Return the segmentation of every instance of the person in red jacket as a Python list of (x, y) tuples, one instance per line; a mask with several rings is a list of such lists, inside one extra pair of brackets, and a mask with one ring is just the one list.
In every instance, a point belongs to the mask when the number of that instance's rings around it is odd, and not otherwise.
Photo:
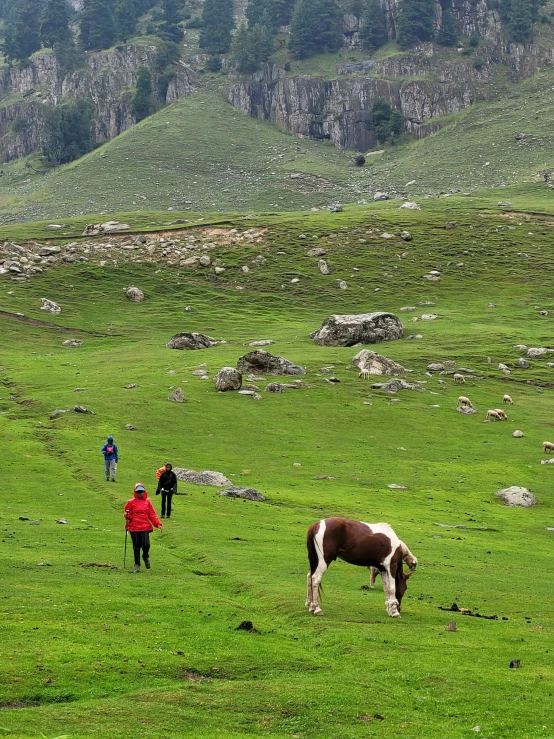
[(142, 549), (144, 563), (146, 568), (150, 569), (150, 562), (149, 558), (150, 542), (149, 533), (153, 530), (153, 526), (161, 530), (162, 526), (151, 503), (148, 499), (148, 495), (142, 483), (137, 483), (134, 488), (134, 497), (127, 501), (124, 510), (124, 516), (126, 520), (125, 528), (130, 532), (133, 545), (135, 566), (134, 573), (140, 572), (140, 554)]

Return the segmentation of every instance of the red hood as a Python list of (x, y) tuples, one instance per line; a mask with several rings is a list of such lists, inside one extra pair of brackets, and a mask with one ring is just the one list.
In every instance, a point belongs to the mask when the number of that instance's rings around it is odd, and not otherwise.
[[(143, 487), (145, 486), (140, 482), (136, 484), (134, 488), (134, 498), (137, 499), (138, 499), (136, 488), (140, 486)], [(144, 500), (148, 499), (148, 495), (145, 489), (144, 491), (142, 499), (143, 500)]]

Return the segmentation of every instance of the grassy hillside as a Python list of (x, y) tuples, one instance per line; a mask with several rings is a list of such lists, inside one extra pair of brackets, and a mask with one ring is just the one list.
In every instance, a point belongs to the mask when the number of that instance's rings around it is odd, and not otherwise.
[[(478, 202), (452, 198), (411, 213), (387, 204), (340, 213), (288, 214), (228, 222), (240, 230), (255, 223), (267, 227), (263, 244), (214, 245), (209, 253), (227, 268), (221, 278), (209, 271), (126, 262), (63, 266), (19, 284), (0, 277), (3, 340), (0, 406), (3, 493), (0, 503), (3, 637), (0, 649), (0, 733), (23, 739), (37, 736), (104, 737), (470, 737), (477, 726), (486, 737), (543, 737), (552, 733), (551, 695), (552, 669), (551, 557), (554, 516), (550, 466), (540, 466), (542, 440), (552, 439), (551, 398), (554, 373), (545, 356), (525, 370), (512, 367), (521, 355), (512, 345), (548, 346), (552, 335), (552, 218), (496, 213), (497, 193)], [(342, 563), (333, 564), (324, 580), (324, 618), (316, 619), (305, 611), (305, 530), (311, 522), (329, 514), (391, 523), (420, 560), (398, 621), (386, 617), (381, 586), (364, 592), (368, 573)], [(122, 507), (138, 479), (152, 492), (155, 469), (168, 459), (178, 466), (220, 470), (236, 483), (259, 488), (268, 498), (260, 504), (222, 499), (214, 488), (181, 484), (173, 518), (153, 536), (152, 569), (135, 576), (123, 569)], [(357, 349), (316, 347), (308, 336), (329, 313), (400, 309), (406, 305), (416, 309), (400, 313), (408, 331), (424, 338), (382, 344), (376, 349), (407, 366), (426, 389), (386, 396), (348, 368)], [(264, 337), (277, 342), (270, 349), (306, 367), (308, 388), (267, 395), (257, 402), (235, 393), (220, 394), (191, 372), (204, 363), (211, 377), (246, 351), (246, 343)], [(448, 376), (426, 375), (426, 364), (446, 358), (476, 371), (463, 388), (480, 411), (470, 418), (454, 412), (460, 390)], [(182, 329), (202, 331), (229, 342), (204, 352), (178, 352), (165, 349), (165, 341)], [(107, 433), (114, 433), (122, 455), (116, 484), (103, 483), (99, 449)], [(534, 509), (505, 508), (493, 492), (508, 485), (527, 485), (540, 501)], [(498, 406), (505, 391), (516, 399), (507, 422), (483, 424), (486, 409)], [(307, 251), (316, 245), (326, 249), (332, 275), (322, 276)], [(78, 403), (88, 406), (96, 415), (66, 414), (50, 420), (50, 411)], [(440, 611), (453, 603), (498, 619), (488, 620)], [(539, 202), (545, 190), (512, 192), (515, 205)], [(123, 287), (138, 284), (147, 296), (141, 305), (125, 301)], [(58, 318), (40, 312), (40, 297), (54, 299), (64, 310)], [(184, 388), (185, 404), (167, 403), (171, 385)], [(330, 386), (319, 368), (331, 365), (341, 383)], [(23, 226), (3, 228), (2, 238), (21, 240)], [(67, 331), (23, 320), (10, 313), (54, 322)], [(252, 620), (260, 635), (235, 630), (242, 620)], [(63, 339), (75, 336), (85, 341), (77, 350), (61, 346)], [(412, 242), (380, 235), (410, 229)], [(421, 279), (430, 268), (443, 273), (438, 284)], [(138, 228), (163, 215), (139, 216)], [(499, 361), (511, 365), (509, 377), (497, 370)], [(349, 283), (344, 292), (333, 284), (337, 277)], [(267, 259), (261, 267), (251, 266), (259, 253)], [(444, 631), (449, 620), (456, 620), (457, 632)], [(43, 226), (30, 225), (28, 234), (39, 235)], [(512, 659), (521, 659), (519, 671), (508, 668)], [(438, 319), (421, 320), (431, 310)]]

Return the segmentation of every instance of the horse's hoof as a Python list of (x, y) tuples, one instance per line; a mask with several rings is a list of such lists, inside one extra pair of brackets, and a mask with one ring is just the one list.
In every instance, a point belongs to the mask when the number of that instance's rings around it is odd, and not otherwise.
[(391, 618), (401, 618), (401, 614), (397, 612), (398, 613), (395, 613), (391, 614)]
[(324, 614), (324, 612), (319, 608), (315, 610), (314, 609), (313, 614), (315, 616), (323, 616)]

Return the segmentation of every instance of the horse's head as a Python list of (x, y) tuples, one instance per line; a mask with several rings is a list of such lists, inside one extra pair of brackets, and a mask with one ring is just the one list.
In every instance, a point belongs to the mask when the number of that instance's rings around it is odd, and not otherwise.
[(403, 571), (402, 566), (399, 566), (396, 574), (395, 581), (395, 596), (398, 602), (398, 610), (401, 610), (402, 599), (404, 595), (407, 590), (407, 580), (413, 575), (413, 571), (405, 573)]

